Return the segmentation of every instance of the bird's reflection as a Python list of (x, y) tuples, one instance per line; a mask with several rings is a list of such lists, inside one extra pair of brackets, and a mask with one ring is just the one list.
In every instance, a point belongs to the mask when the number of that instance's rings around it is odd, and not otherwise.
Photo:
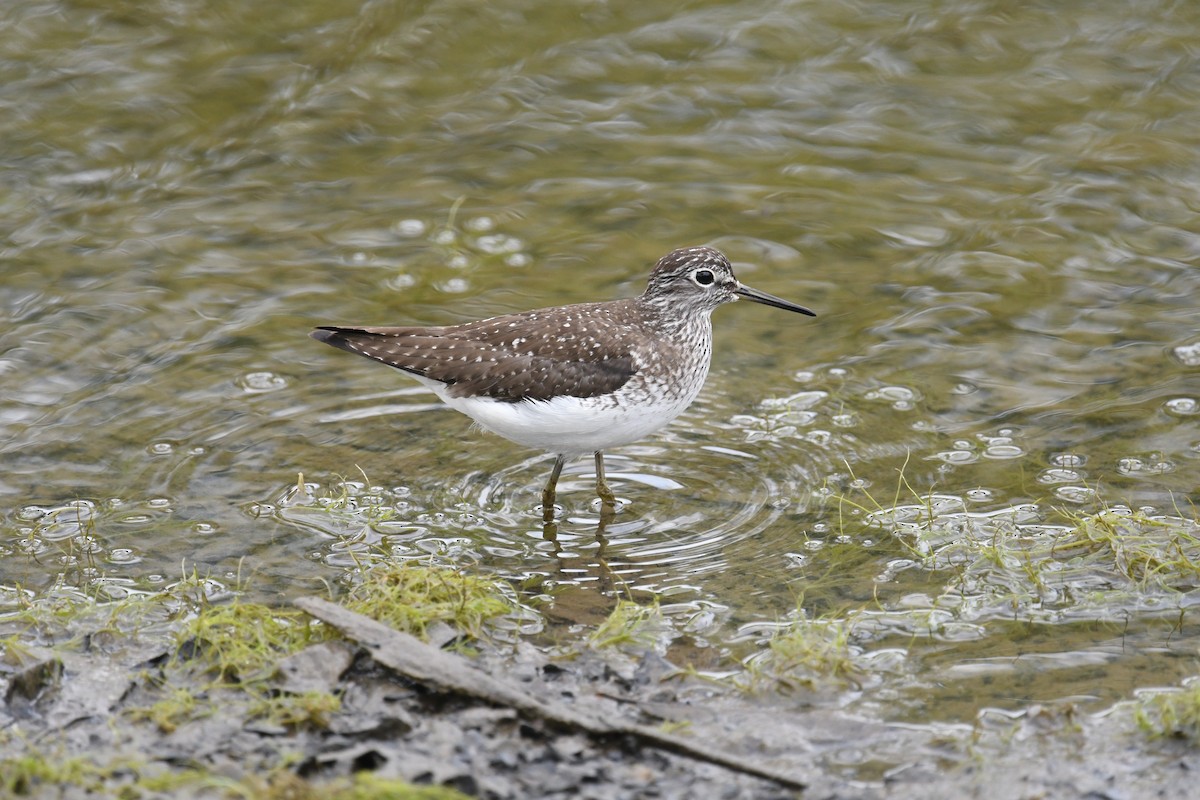
[(602, 502), (594, 537), (597, 546), (594, 552), (588, 553), (585, 557), (565, 553), (558, 539), (559, 525), (553, 518), (553, 509), (548, 520), (544, 517), (542, 533), (543, 539), (551, 545), (551, 555), (559, 561), (559, 573), (568, 573), (572, 575), (571, 581), (576, 582), (578, 573), (581, 567), (589, 572), (598, 567), (596, 574), (598, 581), (597, 588), (605, 594), (617, 588), (628, 594), (629, 589), (623, 580), (613, 572), (606, 559), (608, 545), (607, 530), (616, 516), (616, 503)]

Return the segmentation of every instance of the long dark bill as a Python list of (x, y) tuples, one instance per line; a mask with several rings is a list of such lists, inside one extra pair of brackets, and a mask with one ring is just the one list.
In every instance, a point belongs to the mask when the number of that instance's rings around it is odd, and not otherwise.
[(809, 309), (745, 285), (740, 284), (734, 293), (749, 300), (762, 304), (815, 317), (816, 313)]

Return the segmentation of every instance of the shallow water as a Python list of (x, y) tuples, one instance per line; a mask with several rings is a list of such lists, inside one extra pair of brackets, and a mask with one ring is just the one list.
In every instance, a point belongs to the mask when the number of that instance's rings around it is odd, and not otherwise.
[[(1003, 538), (1040, 570), (1059, 562), (1046, 540), (1070, 527), (1059, 511), (1139, 510), (1192, 537), (1200, 443), (1199, 186), (1200, 7), (1185, 3), (747, 2), (716, 3), (294, 3), (286, 14), (240, 5), (8, 3), (0, 13), (0, 131), (5, 229), (0, 297), (0, 584), (43, 594), (87, 585), (117, 595), (196, 572), (269, 598), (323, 591), (371, 548), (511, 575), (533, 597), (640, 590), (657, 593), (678, 629), (734, 658), (800, 605), (809, 616), (852, 614), (858, 655), (891, 665), (854, 702), (889, 719), (969, 721), (983, 708), (1080, 698), (1098, 707), (1194, 672), (1193, 587), (1185, 577), (1149, 588), (1106, 566), (1072, 572), (1069, 559), (1054, 597), (1033, 597), (1019, 562), (987, 569), (963, 539)], [(746, 283), (815, 308), (815, 321), (744, 303), (717, 312), (714, 368), (700, 401), (665, 432), (609, 456), (609, 476), (623, 508), (598, 541), (590, 461), (570, 464), (559, 489), (565, 517), (550, 542), (535, 505), (552, 460), (479, 432), (404, 377), (306, 339), (314, 323), (446, 323), (543, 305), (634, 295), (666, 250), (703, 242), (725, 250)]]

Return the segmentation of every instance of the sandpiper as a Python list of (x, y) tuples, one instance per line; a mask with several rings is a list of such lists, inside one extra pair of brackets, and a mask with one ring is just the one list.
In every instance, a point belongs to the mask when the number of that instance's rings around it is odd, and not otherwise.
[(605, 480), (602, 451), (637, 441), (665, 426), (685, 410), (699, 393), (708, 373), (712, 348), (711, 311), (739, 298), (815, 317), (814, 311), (739, 283), (726, 256), (710, 247), (693, 247), (672, 251), (657, 262), (641, 297), (545, 308), (449, 326), (427, 327), (318, 327), (311, 337), (407, 372), (435, 393), (444, 403), (472, 418), (483, 428), (519, 444), (553, 453), (557, 457), (542, 495), (543, 519), (552, 521), (556, 485), (567, 458), (594, 453), (597, 494), (610, 512), (616, 501)]

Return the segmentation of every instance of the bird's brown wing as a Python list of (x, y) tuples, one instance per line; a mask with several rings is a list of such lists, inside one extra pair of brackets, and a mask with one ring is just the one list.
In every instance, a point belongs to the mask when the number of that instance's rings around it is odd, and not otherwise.
[(562, 395), (581, 398), (603, 396), (622, 388), (638, 370), (631, 349), (635, 332), (622, 321), (625, 304), (618, 302), (539, 310), (446, 327), (319, 327), (312, 336), (333, 346), (447, 385), (452, 396), (482, 396), (502, 401), (545, 400)]

